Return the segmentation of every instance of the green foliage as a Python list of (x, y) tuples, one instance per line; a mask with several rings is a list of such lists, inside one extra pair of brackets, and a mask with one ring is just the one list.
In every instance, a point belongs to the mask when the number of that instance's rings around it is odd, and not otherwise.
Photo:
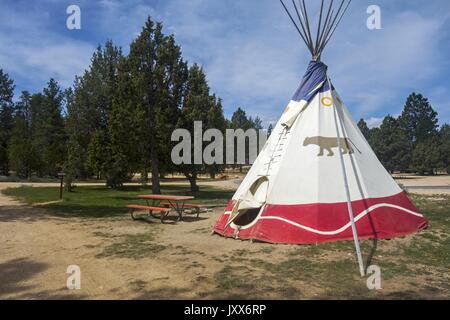
[(127, 59), (130, 77), (130, 84), (135, 94), (133, 98), (129, 95), (127, 103), (136, 108), (136, 126), (137, 142), (136, 146), (139, 160), (136, 169), (145, 172), (152, 171), (152, 187), (153, 193), (160, 193), (159, 175), (172, 169), (170, 158), (171, 144), (168, 142), (177, 122), (179, 116), (185, 89), (187, 76), (187, 63), (182, 59), (181, 49), (176, 43), (173, 35), (168, 36), (163, 34), (161, 23), (154, 23), (149, 16), (139, 36), (132, 43), (130, 47), (130, 53)]
[(252, 127), (252, 123), (251, 122), (247, 117), (246, 113), (242, 108), (238, 107), (238, 108), (233, 114), (231, 120), (231, 128), (235, 129), (239, 129), (247, 130), (251, 128)]
[(367, 140), (369, 140), (370, 130), (367, 125), (367, 124), (364, 119), (361, 118), (357, 124), (361, 132)]
[(435, 170), (443, 167), (443, 159), (441, 143), (437, 135), (424, 141), (418, 143), (414, 149), (412, 163), (412, 168), (420, 174), (428, 173), (433, 174), (437, 171)]
[(131, 174), (136, 165), (139, 154), (137, 150), (138, 137), (136, 131), (136, 121), (137, 113), (135, 105), (131, 99), (136, 96), (133, 89), (127, 60), (123, 59), (119, 66), (119, 71), (117, 89), (112, 106), (109, 123), (109, 135), (111, 140), (110, 147), (110, 159), (106, 164), (107, 168), (105, 175), (108, 186), (115, 188), (120, 186), (131, 178)]
[(50, 176), (54, 177), (63, 167), (67, 153), (66, 146), (66, 142), (65, 123), (62, 114), (62, 107), (64, 96), (58, 84), (54, 79), (50, 79), (42, 94), (31, 97), (32, 125), (33, 142), (35, 147), (39, 152), (40, 156), (38, 162), (40, 163), (38, 173), (42, 176)]
[[(1, 191), (6, 195), (14, 197), (29, 204), (39, 204), (43, 207), (50, 210), (49, 212), (56, 215), (63, 215), (69, 217), (101, 218), (106, 217), (123, 217), (127, 215), (128, 211), (126, 207), (129, 203), (145, 204), (145, 201), (136, 199), (137, 195), (147, 194), (151, 191), (149, 187), (139, 186), (126, 186), (119, 188), (113, 189), (105, 187), (91, 186), (78, 186), (70, 193), (63, 193), (63, 201), (59, 201), (59, 188), (55, 187), (29, 187), (11, 188)], [(196, 199), (191, 201), (195, 203), (209, 205), (225, 206), (227, 202), (231, 197), (233, 192), (229, 190), (225, 190), (211, 187), (204, 187), (198, 193)], [(186, 195), (189, 191), (189, 187), (185, 185), (165, 185), (162, 189), (164, 194)]]
[(10, 79), (8, 74), (4, 73), (2, 69), (0, 69), (0, 175), (9, 175), (8, 147), (14, 122), (13, 118), (14, 108), (13, 100), (12, 102), (15, 87), (12, 80)]
[(407, 135), (400, 126), (398, 120), (388, 115), (383, 121), (380, 127), (370, 132), (369, 136), (369, 140), (374, 151), (386, 169), (390, 171), (407, 169), (410, 163), (411, 147)]
[[(209, 127), (208, 119), (221, 122), (219, 119), (213, 119), (213, 113), (218, 111), (213, 109), (215, 104), (214, 98), (210, 96), (209, 87), (206, 78), (206, 76), (202, 68), (195, 63), (189, 70), (187, 79), (184, 103), (181, 110), (181, 116), (178, 123), (178, 127), (183, 128), (189, 131), (192, 137), (194, 137), (194, 121), (201, 121), (204, 127)], [(192, 145), (191, 160), (192, 164), (184, 164), (180, 166), (182, 171), (191, 184), (191, 192), (194, 193), (198, 192), (197, 179), (198, 175), (205, 172), (206, 166), (203, 164), (194, 164), (194, 150)]]
[[(74, 92), (68, 92), (68, 104), (67, 129), (69, 136), (68, 161), (67, 166), (81, 178), (89, 177), (93, 173), (97, 178), (104, 177), (108, 168), (109, 155), (106, 151), (109, 146), (109, 125), (114, 95), (117, 93), (118, 67), (123, 56), (120, 48), (116, 48), (110, 40), (105, 43), (104, 47), (99, 46), (93, 54), (89, 68), (82, 77), (77, 77), (74, 86)], [(93, 151), (99, 152), (94, 156)]]
[[(189, 68), (173, 35), (164, 35), (162, 23), (156, 23), (149, 17), (136, 39), (132, 42), (127, 56), (109, 40), (94, 51), (89, 68), (82, 76), (76, 77), (73, 87), (63, 92), (55, 80), (51, 79), (41, 93), (31, 94), (24, 92), (17, 104), (13, 103), (14, 84), (7, 74), (0, 68), (0, 175), (8, 175), (11, 168), (21, 178), (30, 178), (34, 174), (53, 177), (61, 170), (66, 171), (66, 184), (69, 189), (73, 180), (90, 178), (105, 179), (108, 186), (118, 188), (131, 179), (136, 172), (141, 172), (144, 183), (151, 172), (153, 193), (160, 193), (160, 178), (171, 172), (182, 172), (189, 179), (193, 193), (198, 191), (197, 181), (198, 175), (208, 173), (212, 178), (226, 168), (223, 164), (204, 164), (175, 166), (171, 160), (171, 152), (174, 145), (171, 141), (172, 132), (177, 128), (184, 128), (193, 133), (194, 121), (202, 121), (203, 130), (215, 128), (224, 133), (227, 128), (248, 130), (252, 128), (258, 130), (263, 128), (261, 119), (249, 117), (242, 108), (237, 108), (230, 120), (224, 118), (222, 100), (211, 93), (204, 70), (195, 63)], [(450, 126), (444, 125), (438, 132), (437, 115), (426, 98), (413, 92), (407, 99), (403, 112), (397, 120), (387, 115), (380, 128), (369, 129), (363, 118), (358, 122), (358, 126), (386, 168), (391, 171), (415, 170), (420, 173), (432, 173), (442, 169), (450, 173)], [(273, 126), (269, 124), (268, 135), (272, 132)], [(245, 158), (248, 163), (249, 157), (248, 149)]]
[(9, 161), (11, 169), (15, 171), (18, 177), (29, 179), (32, 173), (37, 167), (38, 163), (36, 160), (38, 157), (38, 153), (33, 143), (33, 138), (31, 130), (31, 120), (30, 116), (31, 110), (31, 96), (27, 91), (23, 91), (19, 101), (16, 105), (16, 110), (14, 120), (14, 124), (12, 129), (8, 152), (9, 152)]
[(382, 125), (378, 128), (368, 129), (367, 125), (363, 119), (359, 121), (358, 126), (368, 141), (380, 160), (387, 170), (392, 171), (398, 170), (401, 171), (412, 170), (420, 174), (428, 173), (433, 174), (442, 169), (450, 173), (450, 127), (444, 124), (438, 132), (438, 125), (437, 114), (429, 103), (427, 99), (420, 94), (412, 93), (407, 99), (404, 109), (400, 117), (396, 119), (388, 115), (383, 121)]
[[(225, 136), (225, 131), (227, 127), (227, 122), (224, 116), (222, 102), (220, 98), (217, 99), (215, 95), (213, 95), (211, 103), (211, 107), (208, 112), (207, 119), (207, 129), (218, 129)], [(225, 170), (224, 164), (219, 164), (215, 163), (207, 166), (207, 170), (211, 178), (215, 179), (215, 175)]]
[(404, 109), (399, 119), (400, 125), (408, 135), (410, 141), (415, 145), (428, 139), (437, 133), (438, 123), (437, 114), (433, 109), (428, 100), (420, 94), (413, 93), (408, 96)]
[(450, 173), (450, 125), (446, 124), (441, 127), (439, 134), (440, 143), (442, 160), (442, 168), (448, 173)]

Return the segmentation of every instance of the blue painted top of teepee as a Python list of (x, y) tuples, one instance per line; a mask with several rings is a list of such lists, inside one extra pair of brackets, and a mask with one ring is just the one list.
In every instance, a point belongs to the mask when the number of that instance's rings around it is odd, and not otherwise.
[(327, 66), (323, 62), (317, 61), (311, 61), (303, 78), (299, 87), (291, 100), (298, 101), (304, 100), (308, 102), (319, 92), (324, 92), (329, 90), (329, 84), (327, 80)]

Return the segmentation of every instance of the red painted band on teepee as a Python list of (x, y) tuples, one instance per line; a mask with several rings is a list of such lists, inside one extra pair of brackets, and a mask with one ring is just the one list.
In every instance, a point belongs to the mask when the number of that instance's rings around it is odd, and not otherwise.
[[(268, 242), (281, 243), (311, 244), (313, 243), (353, 239), (346, 202), (338, 203), (324, 203), (293, 205), (266, 205), (258, 221), (251, 228), (239, 230), (239, 239), (255, 239)], [(352, 206), (359, 238), (390, 238), (415, 232), (426, 227), (428, 223), (404, 193), (402, 192), (396, 195), (388, 197), (365, 199), (352, 202)], [(230, 214), (223, 214), (216, 223), (214, 231), (224, 236), (233, 236), (235, 231), (231, 226), (224, 229)], [(235, 202), (230, 200), (225, 211), (231, 211)]]

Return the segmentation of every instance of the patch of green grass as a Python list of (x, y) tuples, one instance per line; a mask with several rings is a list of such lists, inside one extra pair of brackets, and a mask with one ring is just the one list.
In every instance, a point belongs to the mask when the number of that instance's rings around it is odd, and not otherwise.
[(244, 277), (239, 274), (242, 273), (241, 267), (237, 270), (230, 266), (225, 266), (218, 272), (214, 275), (214, 279), (218, 287), (225, 290), (240, 289), (247, 290), (251, 290), (255, 287), (252, 282), (250, 277)]
[(432, 229), (445, 229), (447, 233), (450, 228), (450, 195), (442, 195), (438, 197), (442, 200), (436, 201), (433, 196), (411, 195), (410, 197), (421, 213), (424, 214), (427, 219), (429, 219)]
[(420, 240), (418, 239), (410, 244), (401, 246), (399, 253), (410, 260), (414, 261), (418, 264), (422, 264), (447, 269), (447, 271), (450, 267), (450, 236), (449, 238), (442, 240), (438, 242), (434, 241)]
[[(75, 188), (73, 192), (65, 192), (62, 201), (59, 201), (59, 188), (49, 187), (31, 187), (24, 186), (17, 188), (9, 188), (2, 191), (5, 195), (14, 197), (30, 205), (45, 203), (41, 206), (47, 208), (59, 215), (94, 218), (111, 217), (120, 217), (127, 213), (126, 205), (131, 203), (142, 204), (146, 202), (135, 197), (142, 194), (151, 194), (151, 187), (135, 186), (129, 186), (118, 189), (112, 189), (104, 187), (94, 186), (80, 186)], [(192, 202), (207, 205), (226, 205), (226, 203), (231, 197), (233, 193), (228, 190), (224, 190), (211, 187), (206, 187), (202, 186), (196, 197)], [(167, 185), (169, 186), (162, 186), (162, 194), (186, 195), (190, 194), (189, 187), (184, 185)]]
[(114, 257), (135, 259), (136, 260), (152, 256), (168, 248), (168, 246), (162, 245), (153, 241), (153, 237), (152, 233), (147, 232), (145, 233), (129, 235), (116, 236), (119, 240), (105, 247), (102, 252), (96, 255), (96, 257), (101, 258), (105, 258)]

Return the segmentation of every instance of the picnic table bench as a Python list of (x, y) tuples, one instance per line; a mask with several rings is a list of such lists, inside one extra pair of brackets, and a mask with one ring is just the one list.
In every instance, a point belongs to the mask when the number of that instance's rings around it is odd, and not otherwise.
[(170, 213), (171, 209), (166, 207), (162, 208), (163, 207), (158, 207), (142, 205), (137, 205), (131, 204), (133, 205), (127, 205), (127, 208), (131, 209), (130, 210), (130, 214), (133, 220), (137, 220), (138, 219), (134, 216), (134, 212), (137, 210), (148, 210), (150, 215), (154, 216), (153, 213), (154, 211), (159, 212), (160, 212), (160, 217), (162, 224), (163, 222), (165, 217)]
[[(126, 206), (130, 209), (130, 213), (134, 221), (135, 220), (134, 213), (135, 210), (144, 210), (148, 211), (149, 215), (156, 218), (160, 218), (161, 222), (164, 223), (164, 219), (169, 215), (172, 210), (178, 213), (179, 216), (177, 221), (181, 221), (182, 219), (185, 208), (194, 208), (198, 218), (200, 211), (200, 206), (193, 204), (187, 204), (184, 202), (195, 198), (192, 196), (164, 195), (140, 195), (136, 198), (146, 200), (146, 205), (131, 204), (131, 205)], [(158, 212), (160, 213), (159, 217), (155, 216), (154, 212)]]

